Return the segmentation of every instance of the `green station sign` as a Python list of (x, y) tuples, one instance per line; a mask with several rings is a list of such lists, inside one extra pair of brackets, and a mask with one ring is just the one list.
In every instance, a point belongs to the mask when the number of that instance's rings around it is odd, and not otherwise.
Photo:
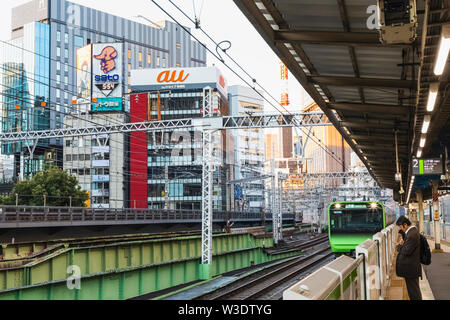
[(441, 175), (444, 173), (444, 169), (443, 162), (441, 158), (437, 158), (421, 159), (413, 158), (412, 161), (412, 174), (415, 175)]

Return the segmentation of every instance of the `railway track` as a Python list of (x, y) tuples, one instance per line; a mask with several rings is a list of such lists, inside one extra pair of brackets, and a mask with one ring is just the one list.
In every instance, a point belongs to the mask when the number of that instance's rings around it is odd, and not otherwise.
[(305, 257), (301, 257), (282, 264), (265, 269), (240, 279), (238, 283), (234, 282), (216, 291), (197, 297), (196, 300), (255, 300), (282, 286), (287, 283), (295, 277), (309, 271), (319, 264), (333, 255), (328, 245)]

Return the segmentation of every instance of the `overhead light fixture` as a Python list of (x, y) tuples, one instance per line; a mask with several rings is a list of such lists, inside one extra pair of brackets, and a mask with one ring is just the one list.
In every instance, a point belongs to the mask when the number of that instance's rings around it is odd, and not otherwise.
[(442, 75), (443, 72), (445, 68), (450, 48), (450, 24), (447, 24), (442, 26), (441, 38), (440, 41), (438, 53), (435, 65), (434, 71), (435, 75)]
[(422, 154), (422, 150), (420, 147), (419, 150), (418, 150), (416, 155), (418, 159), (419, 158), (420, 158)]
[(431, 116), (429, 115), (425, 115), (424, 118), (422, 129), (422, 131), (420, 131), (424, 134), (427, 133), (430, 123), (431, 119)]
[(374, 209), (378, 207), (378, 204), (376, 202), (372, 202), (370, 205), (371, 208)]
[(339, 209), (340, 207), (341, 209), (341, 205), (342, 204), (339, 203), (335, 204), (335, 208)]
[(426, 138), (425, 134), (422, 134), (419, 145), (420, 145), (421, 149), (422, 148), (424, 147), (426, 142)]
[(434, 109), (436, 103), (439, 87), (439, 83), (437, 82), (435, 83), (430, 84), (428, 100), (427, 106), (427, 110), (428, 112), (432, 112)]

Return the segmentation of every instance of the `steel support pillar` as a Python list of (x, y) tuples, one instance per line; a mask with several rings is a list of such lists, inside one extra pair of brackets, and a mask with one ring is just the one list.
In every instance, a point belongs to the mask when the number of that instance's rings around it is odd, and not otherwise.
[[(203, 129), (203, 140), (202, 179), (202, 255), (200, 269), (200, 279), (206, 280), (211, 278), (212, 250), (212, 226), (213, 205), (212, 201), (213, 187), (213, 173), (212, 152), (213, 148), (212, 143), (212, 138), (213, 130), (207, 129)], [(206, 87), (203, 91), (203, 117), (212, 117), (212, 92), (213, 94), (212, 88)]]
[(437, 252), (441, 253), (444, 251), (441, 249), (440, 242), (440, 225), (439, 204), (439, 196), (438, 189), (439, 181), (437, 180), (433, 180), (432, 183), (432, 188), (433, 210), (434, 230), (434, 234), (435, 248), (431, 251), (433, 252)]
[(276, 231), (278, 240), (279, 241), (283, 239), (282, 232), (282, 215), (283, 203), (282, 199), (283, 191), (283, 186), (282, 181), (280, 178), (280, 174), (279, 172), (278, 179), (278, 198), (279, 200), (277, 209), (277, 227)]
[(417, 191), (419, 192), (416, 192), (416, 196), (418, 203), (419, 225), (418, 223), (419, 231), (422, 235), (424, 231), (423, 216), (424, 215), (423, 208), (423, 196), (421, 191)]

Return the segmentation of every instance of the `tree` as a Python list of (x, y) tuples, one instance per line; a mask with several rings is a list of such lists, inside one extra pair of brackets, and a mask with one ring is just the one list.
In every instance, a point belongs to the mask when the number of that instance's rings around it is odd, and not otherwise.
[(78, 185), (77, 179), (58, 167), (52, 167), (36, 174), (31, 179), (18, 182), (14, 187), (9, 196), (0, 198), (0, 204), (9, 205), (16, 205), (16, 194), (18, 194), (18, 205), (40, 206), (44, 206), (44, 195), (46, 195), (46, 206), (70, 206), (70, 200), (73, 207), (84, 207), (89, 197), (88, 193), (82, 190)]

